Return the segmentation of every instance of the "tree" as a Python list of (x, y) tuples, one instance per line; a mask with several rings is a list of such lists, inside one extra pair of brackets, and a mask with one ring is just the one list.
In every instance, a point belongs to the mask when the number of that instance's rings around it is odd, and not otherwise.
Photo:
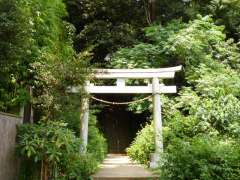
[[(240, 52), (236, 43), (232, 39), (228, 39), (224, 31), (224, 27), (216, 25), (213, 18), (206, 16), (199, 16), (195, 20), (185, 23), (179, 20), (174, 20), (166, 25), (156, 25), (146, 28), (146, 36), (149, 40), (148, 43), (144, 42), (138, 44), (130, 48), (122, 48), (114, 54), (111, 60), (112, 67), (121, 68), (156, 68), (181, 64), (184, 66), (184, 72), (175, 80), (179, 88), (179, 93), (175, 96), (162, 96), (164, 126), (163, 130), (165, 153), (160, 155), (162, 159), (160, 171), (162, 178), (170, 179), (177, 177), (177, 179), (185, 179), (189, 177), (192, 179), (237, 179), (240, 171), (239, 163), (239, 131), (240, 127), (239, 120), (240, 102), (239, 97), (240, 75), (239, 77)], [(153, 145), (154, 139), (152, 126), (148, 125), (140, 131), (128, 150), (129, 156), (135, 160), (145, 164), (149, 163), (150, 154), (154, 149)], [(137, 113), (148, 111), (151, 106), (150, 102), (145, 102), (132, 105), (128, 108)], [(186, 161), (193, 165), (186, 167)], [(216, 154), (216, 149), (220, 150)], [(225, 156), (222, 154), (229, 154)]]
[(19, 4), (12, 0), (9, 1), (3, 0), (0, 3), (0, 64), (0, 76), (1, 74), (0, 83), (0, 109), (3, 111), (10, 111), (15, 109), (21, 102), (22, 105), (26, 98), (26, 92), (24, 86), (20, 80), (19, 76), (21, 76), (22, 66), (21, 67), (22, 62), (26, 61), (27, 56), (24, 50), (28, 48), (27, 44), (29, 41), (27, 34), (26, 25), (25, 21), (19, 8)]
[(66, 2), (68, 8), (69, 16), (68, 20), (75, 26), (77, 34), (75, 41), (75, 47), (77, 50), (79, 52), (85, 49), (92, 48), (93, 50), (93, 58), (92, 63), (103, 63), (102, 66), (105, 66), (108, 62), (104, 59), (106, 55), (115, 51), (121, 47), (130, 46), (138, 41), (138, 37), (141, 37), (141, 28), (147, 25), (147, 21), (145, 14), (145, 1), (119, 0), (115, 1), (109, 0), (95, 0), (91, 1), (87, 0), (71, 0)]

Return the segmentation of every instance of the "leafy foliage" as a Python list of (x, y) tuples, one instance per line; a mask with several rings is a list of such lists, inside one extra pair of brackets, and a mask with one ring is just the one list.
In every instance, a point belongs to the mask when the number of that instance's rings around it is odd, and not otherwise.
[(89, 153), (99, 162), (101, 162), (105, 157), (107, 153), (107, 144), (106, 140), (103, 136), (102, 134), (97, 127), (97, 121), (96, 117), (92, 111), (90, 115), (88, 138), (89, 140), (87, 148)]
[[(165, 153), (161, 155), (162, 159), (161, 164), (162, 169), (159, 169), (162, 178), (169, 179), (175, 178), (180, 179), (236, 179), (239, 175), (238, 160), (239, 162), (238, 150), (239, 116), (239, 84), (240, 80), (239, 73), (239, 47), (230, 39), (227, 40), (224, 31), (224, 27), (215, 25), (213, 19), (208, 16), (204, 17), (198, 16), (198, 18), (188, 23), (184, 23), (180, 21), (174, 21), (164, 26), (155, 25), (146, 29), (146, 35), (149, 39), (148, 43), (143, 43), (136, 45), (132, 48), (125, 48), (121, 49), (113, 55), (111, 62), (114, 67), (135, 68), (156, 68), (181, 64), (184, 65), (184, 73), (175, 79), (175, 83), (181, 85), (178, 97), (163, 97), (164, 141)], [(128, 154), (132, 159), (145, 164), (149, 163), (150, 153), (154, 151), (153, 144), (153, 128), (147, 126), (140, 132), (128, 150)], [(135, 111), (149, 111), (149, 102), (140, 104), (129, 108)], [(164, 83), (172, 83), (170, 80)], [(148, 142), (143, 140), (148, 138)], [(152, 147), (149, 152), (149, 147)]]
[(121, 47), (130, 46), (137, 42), (138, 37), (141, 37), (141, 27), (147, 24), (145, 16), (145, 11), (144, 7), (145, 1), (119, 0), (112, 1), (110, 0), (80, 0), (76, 1), (74, 0), (70, 0), (66, 2), (68, 8), (69, 16), (69, 21), (74, 25), (77, 30), (77, 35), (75, 39), (75, 46), (78, 51), (81, 51), (89, 47), (93, 47), (93, 59), (92, 63), (102, 63), (101, 66), (106, 66), (107, 62), (104, 58), (105, 58), (107, 54), (115, 51)]
[(217, 138), (207, 138), (209, 137), (201, 138), (196, 137), (188, 141), (188, 140), (183, 141), (179, 139), (175, 139), (175, 142), (167, 147), (167, 152), (164, 156), (166, 161), (163, 167), (162, 166), (163, 179), (210, 179), (227, 179), (231, 180), (238, 179), (240, 173), (239, 160), (239, 144), (229, 141), (222, 141)]
[(61, 1), (53, 1), (46, 3), (38, 1), (37, 2), (33, 0), (22, 5), (25, 12), (29, 12), (29, 14), (25, 14), (25, 18), (32, 22), (32, 26), (28, 28), (32, 31), (31, 37), (33, 43), (31, 49), (32, 60), (29, 66), (32, 75), (31, 81), (34, 88), (34, 94), (35, 98), (33, 100), (36, 109), (39, 109), (44, 116), (51, 117), (57, 112), (61, 105), (62, 98), (67, 96), (66, 91), (67, 87), (71, 85), (78, 85), (83, 83), (85, 69), (84, 68), (84, 64), (91, 55), (87, 52), (77, 55), (72, 46), (72, 40), (74, 29), (70, 24), (65, 22), (62, 20), (66, 15), (65, 4)]
[[(83, 92), (82, 90), (79, 95), (70, 95), (67, 91), (69, 86), (81, 86), (89, 69), (88, 62), (91, 57), (91, 53), (87, 50), (77, 54), (73, 48), (73, 40), (75, 29), (72, 25), (63, 20), (67, 15), (64, 2), (57, 0), (47, 2), (44, 0), (39, 1), (33, 0), (29, 1), (22, 0), (18, 1), (10, 1), (6, 3), (6, 7), (1, 9), (2, 17), (8, 19), (3, 16), (8, 16), (5, 12), (10, 6), (14, 7), (11, 9), (16, 15), (11, 14), (8, 18), (12, 18), (11, 27), (17, 25), (10, 37), (9, 41), (18, 40), (17, 42), (7, 42), (10, 46), (2, 46), (2, 41), (0, 40), (1, 47), (8, 49), (1, 53), (1, 57), (7, 70), (6, 74), (11, 76), (0, 85), (1, 93), (1, 109), (18, 108), (20, 103), (32, 102), (34, 109), (34, 120), (39, 122), (38, 124), (24, 125), (19, 128), (18, 139), (18, 148), (19, 156), (24, 159), (22, 166), (23, 168), (22, 179), (37, 179), (41, 178), (64, 179), (88, 179), (90, 174), (95, 171), (100, 160), (104, 158), (106, 145), (105, 140), (98, 130), (94, 119), (89, 128), (91, 137), (89, 137), (89, 153), (84, 155), (79, 152), (81, 143), (78, 137), (79, 131), (79, 102)], [(10, 58), (10, 55), (4, 53), (11, 49), (11, 43), (17, 47), (12, 50), (12, 55), (17, 54), (17, 57)], [(30, 98), (26, 90), (29, 85), (33, 88), (33, 97)], [(13, 60), (9, 66), (5, 64), (6, 59)], [(100, 148), (95, 152), (92, 144)], [(0, 34), (6, 37), (7, 30), (3, 29), (4, 34)], [(61, 119), (65, 121), (58, 122), (53, 119)], [(18, 109), (13, 110), (18, 111)]]
[[(79, 153), (80, 139), (75, 137), (74, 133), (67, 129), (66, 130), (66, 125), (62, 122), (54, 122), (51, 121), (47, 122), (42, 122), (38, 124), (34, 125), (24, 125), (19, 128), (18, 137), (18, 144), (17, 148), (20, 155), (34, 162), (35, 162), (35, 166), (41, 162), (41, 171), (40, 175), (42, 179), (42, 174), (47, 174), (47, 176), (56, 179), (58, 179), (66, 175), (70, 177), (69, 174), (73, 176), (72, 172), (69, 172), (70, 168), (69, 165), (72, 166), (76, 163), (79, 165), (78, 161), (82, 159), (84, 163), (84, 158)], [(81, 173), (80, 168), (78, 174)], [(28, 176), (23, 178), (29, 178)]]
[[(54, 0), (50, 2), (30, 0), (32, 1), (19, 0), (21, 1), (1, 1), (1, 23), (1, 47), (1, 66), (5, 72), (1, 71), (1, 76), (5, 77), (3, 80), (1, 77), (1, 110), (6, 111), (10, 109), (16, 110), (19, 106), (30, 101), (35, 104), (35, 109), (42, 113), (38, 116), (50, 117), (61, 107), (60, 100), (63, 95), (66, 97), (66, 87), (73, 85), (78, 85), (82, 84), (86, 70), (84, 68), (91, 56), (91, 54), (87, 51), (79, 55), (74, 52), (72, 39), (74, 32), (74, 27), (62, 19), (67, 15), (63, 1)], [(33, 87), (34, 95), (35, 98), (30, 100), (27, 90), (29, 86)], [(4, 40), (6, 37), (8, 40)]]
[(166, 0), (156, 1), (156, 8), (157, 20), (165, 24), (174, 19), (181, 18), (185, 22), (196, 19), (197, 15), (200, 14), (204, 16), (210, 15), (215, 19), (216, 24), (220, 25), (224, 25), (226, 28), (226, 32), (229, 37), (239, 40), (239, 18), (240, 14), (239, 12), (240, 6), (240, 2), (237, 0), (173, 0), (170, 2)]
[(24, 49), (27, 49), (27, 44), (29, 41), (27, 34), (28, 31), (25, 30), (26, 25), (24, 20), (21, 15), (21, 11), (18, 7), (19, 3), (13, 0), (8, 1), (6, 0), (1, 0), (0, 3), (0, 63), (0, 76), (1, 74), (0, 83), (0, 109), (3, 111), (9, 111), (20, 103), (23, 102), (26, 97), (26, 93), (24, 92), (24, 88), (21, 83), (20, 84), (18, 80), (19, 72), (15, 70), (19, 70), (22, 59), (25, 59), (26, 57)]
[(225, 25), (227, 32), (227, 34), (235, 39), (239, 40), (240, 35), (239, 32), (240, 32), (239, 25), (239, 19), (240, 15), (239, 10), (240, 6), (240, 2), (236, 0), (223, 0), (225, 1), (219, 0), (213, 0), (210, 2), (209, 9), (209, 13), (213, 14), (214, 18), (216, 18), (216, 22), (219, 24), (221, 24)]
[(152, 153), (154, 149), (154, 138), (153, 125), (151, 124), (147, 124), (142, 130), (138, 132), (136, 139), (132, 142), (131, 146), (127, 149), (127, 153), (131, 159), (135, 160), (140, 163), (143, 164), (148, 164), (149, 162), (149, 157), (150, 153)]
[(105, 140), (99, 132), (96, 127), (95, 120), (91, 118), (89, 130), (89, 139), (88, 154), (83, 154), (79, 151), (81, 144), (80, 138), (78, 138), (72, 131), (67, 128), (67, 124), (61, 121), (51, 121), (45, 122), (41, 121), (40, 123), (32, 125), (23, 125), (19, 127), (18, 132), (18, 140), (17, 151), (20, 157), (24, 157), (26, 171), (33, 172), (28, 174), (24, 172), (21, 178), (26, 179), (31, 179), (42, 176), (47, 173), (47, 177), (50, 177), (54, 179), (88, 179), (91, 174), (96, 170), (99, 162), (105, 157), (106, 151), (106, 144)]
[[(240, 113), (240, 87), (240, 52), (239, 48), (240, 26), (240, 4), (238, 0), (163, 0), (152, 3), (146, 0), (119, 0), (115, 1), (107, 0), (54, 0), (50, 1), (40, 0), (0, 0), (0, 110), (18, 112), (20, 106), (30, 102), (34, 105), (35, 115), (35, 120), (46, 119), (62, 119), (64, 122), (40, 122), (39, 124), (22, 126), (19, 130), (19, 152), (29, 166), (37, 169), (41, 169), (52, 178), (63, 179), (86, 179), (96, 168), (97, 162), (102, 160), (106, 152), (106, 144), (105, 140), (97, 128), (96, 117), (92, 114), (90, 120), (88, 154), (84, 155), (77, 153), (81, 142), (74, 133), (79, 134), (79, 100), (82, 95), (69, 95), (66, 90), (68, 86), (78, 86), (82, 84), (89, 69), (88, 62), (93, 64), (104, 63), (99, 66), (115, 68), (157, 68), (182, 64), (185, 71), (178, 75), (174, 81), (163, 81), (167, 84), (176, 83), (179, 87), (179, 96), (162, 97), (163, 102), (164, 132), (164, 146), (166, 150), (162, 160), (162, 178), (169, 179), (237, 179), (239, 175), (239, 151)], [(137, 137), (128, 150), (128, 154), (135, 160), (145, 164), (149, 164), (149, 154), (154, 150), (152, 125), (148, 125), (139, 132)], [(151, 102), (143, 102), (128, 107), (137, 114), (151, 110)], [(150, 24), (149, 17), (156, 15), (156, 23), (146, 28), (144, 36), (142, 29)], [(33, 99), (29, 95), (27, 90), (29, 86), (33, 87)], [(34, 178), (30, 172), (24, 178)], [(135, 81), (135, 85), (147, 82)], [(74, 45), (79, 54), (74, 51)], [(129, 80), (128, 84), (134, 83)], [(70, 21), (72, 25), (64, 20)]]

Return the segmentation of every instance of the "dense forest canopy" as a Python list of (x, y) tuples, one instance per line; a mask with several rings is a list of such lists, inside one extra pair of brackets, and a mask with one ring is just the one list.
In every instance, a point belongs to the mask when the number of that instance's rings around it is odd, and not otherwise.
[[(20, 108), (24, 106), (33, 110), (33, 118), (34, 124), (24, 125), (19, 128), (17, 153), (24, 158), (21, 179), (42, 179), (43, 172), (53, 179), (87, 179), (96, 169), (98, 163), (102, 161), (106, 153), (106, 141), (102, 134), (97, 127), (96, 112), (101, 111), (101, 106), (92, 108), (91, 112), (89, 129), (89, 143), (86, 155), (79, 153), (79, 147), (81, 143), (79, 136), (80, 98), (86, 95), (83, 90), (79, 95), (70, 95), (66, 89), (70, 86), (82, 86), (92, 67), (117, 68), (158, 68), (179, 65), (183, 65), (183, 71), (177, 75), (173, 82), (165, 81), (166, 84), (175, 83), (178, 87), (178, 94), (169, 96), (162, 96), (163, 106), (164, 132), (164, 152), (161, 156), (161, 165), (158, 171), (162, 179), (239, 179), (240, 173), (240, 148), (239, 144), (240, 122), (240, 10), (240, 0), (81, 0), (0, 0), (0, 111), (19, 114)], [(140, 163), (149, 164), (150, 153), (154, 152), (154, 141), (153, 126), (150, 121), (137, 135), (135, 139), (127, 150), (129, 156)], [(141, 113), (150, 114), (152, 105), (150, 101), (130, 105), (126, 108), (135, 113)], [(41, 163), (45, 166), (38, 168)], [(140, 99), (140, 95), (133, 98)]]

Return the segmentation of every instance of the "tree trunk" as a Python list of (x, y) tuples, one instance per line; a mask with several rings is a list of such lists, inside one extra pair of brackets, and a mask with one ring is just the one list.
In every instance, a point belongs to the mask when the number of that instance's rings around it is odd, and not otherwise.
[[(33, 111), (32, 106), (30, 101), (30, 99), (24, 107), (23, 122), (24, 123), (33, 123)], [(33, 87), (29, 86), (27, 87), (27, 91), (29, 95), (29, 96), (31, 100), (32, 94), (32, 88)]]
[(42, 180), (48, 180), (48, 164), (45, 160), (44, 162), (44, 179)]
[(156, 0), (149, 0), (149, 6), (150, 16), (151, 22), (154, 22), (156, 19)]

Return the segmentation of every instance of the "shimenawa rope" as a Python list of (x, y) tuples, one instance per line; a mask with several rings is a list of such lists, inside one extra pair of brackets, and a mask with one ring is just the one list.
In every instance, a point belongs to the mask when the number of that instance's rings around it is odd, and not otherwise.
[(101, 102), (106, 104), (117, 105), (125, 105), (132, 104), (144, 101), (151, 98), (153, 96), (151, 95), (148, 96), (137, 100), (125, 102), (117, 102), (109, 101), (97, 98), (93, 96), (90, 96), (91, 99)]

